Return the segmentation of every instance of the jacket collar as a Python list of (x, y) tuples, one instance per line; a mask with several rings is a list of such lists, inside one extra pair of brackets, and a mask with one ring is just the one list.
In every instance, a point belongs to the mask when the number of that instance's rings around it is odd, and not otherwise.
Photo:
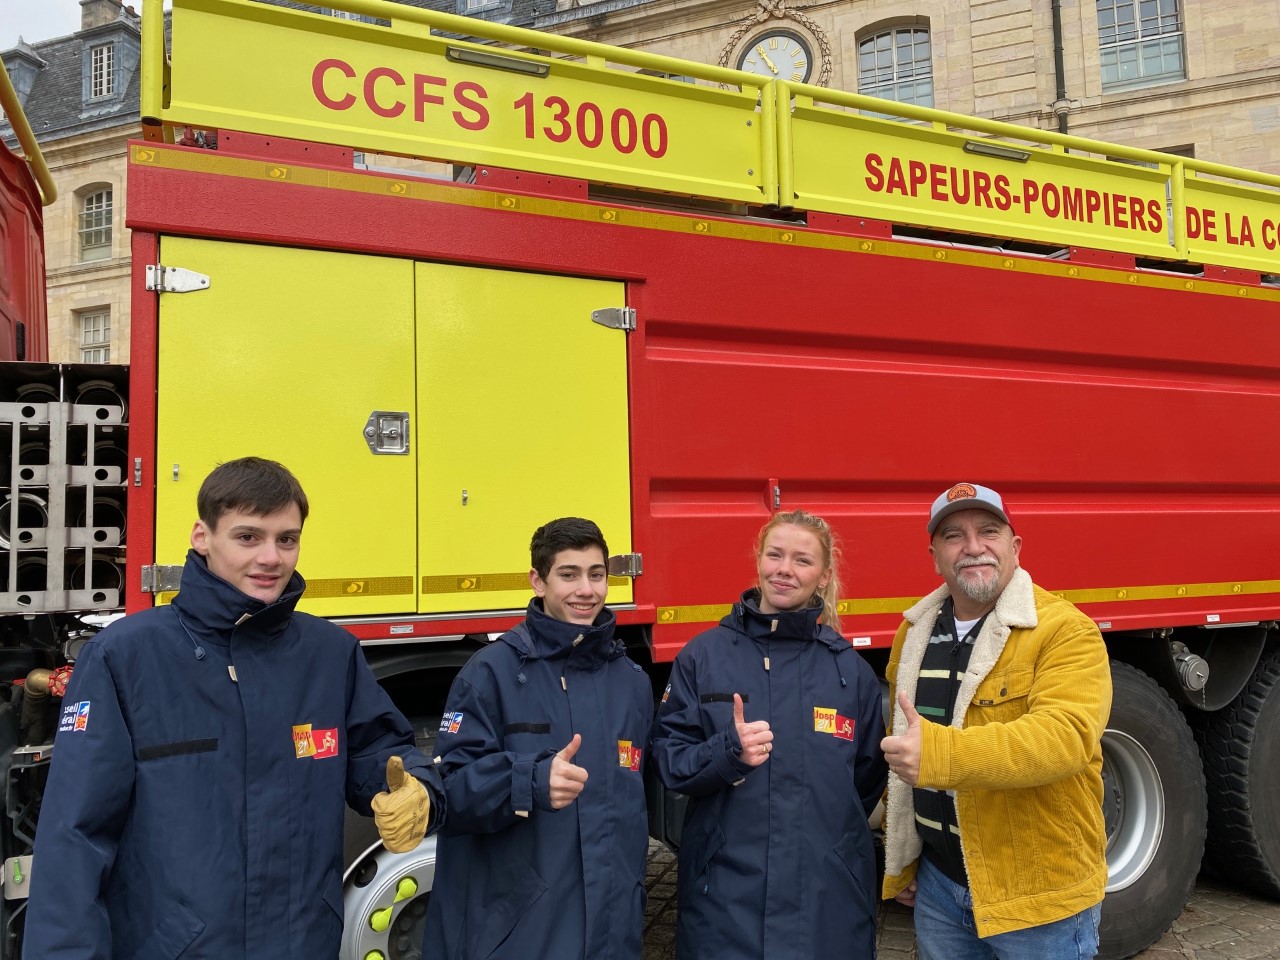
[(780, 611), (770, 614), (762, 612), (759, 607), (759, 588), (750, 588), (742, 594), (741, 598), (721, 621), (722, 625), (756, 640), (767, 641), (792, 640), (817, 640), (838, 651), (850, 646), (838, 633), (818, 621), (824, 609), (821, 600), (815, 597), (809, 605), (799, 610)]
[(277, 639), (285, 630), (306, 587), (304, 579), (295, 571), (280, 598), (270, 604), (250, 597), (209, 570), (206, 559), (194, 550), (189, 550), (183, 570), (179, 592), (172, 604), (185, 627), (212, 643), (229, 644), (233, 629), (240, 636), (257, 635), (269, 640)]
[(614, 640), (616, 619), (612, 611), (604, 608), (590, 627), (559, 620), (547, 614), (539, 597), (530, 601), (523, 624), (503, 635), (502, 640), (511, 646), (525, 659), (559, 659), (573, 654), (575, 667), (591, 666), (619, 656), (624, 652), (623, 644)]
[[(983, 623), (971, 652), (968, 668), (957, 690), (952, 726), (962, 729), (966, 716), (966, 709), (981, 682), (987, 677), (999, 659), (1012, 630), (1035, 628), (1038, 622), (1033, 581), (1024, 569), (1018, 568)], [(896, 687), (914, 703), (921, 664), (937, 619), (949, 594), (948, 586), (944, 584), (903, 613), (909, 624), (900, 653)], [(886, 793), (886, 875), (900, 875), (921, 853), (922, 842), (915, 828), (911, 788), (891, 772)], [(900, 735), (906, 732), (907, 722), (902, 707), (896, 702), (891, 705), (890, 733)]]

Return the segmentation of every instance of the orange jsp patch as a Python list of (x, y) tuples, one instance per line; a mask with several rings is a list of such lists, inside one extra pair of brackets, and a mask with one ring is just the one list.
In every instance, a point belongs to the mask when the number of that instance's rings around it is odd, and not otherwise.
[(836, 711), (832, 708), (814, 707), (814, 728), (815, 732), (834, 734), (836, 729)]
[(307, 724), (293, 725), (293, 739), (295, 746), (295, 754), (297, 758), (309, 757), (315, 755), (316, 749), (312, 738), (311, 725)]
[(618, 747), (618, 760), (619, 766), (636, 772), (640, 770), (643, 748), (634, 747), (630, 741), (620, 739), (617, 743)]

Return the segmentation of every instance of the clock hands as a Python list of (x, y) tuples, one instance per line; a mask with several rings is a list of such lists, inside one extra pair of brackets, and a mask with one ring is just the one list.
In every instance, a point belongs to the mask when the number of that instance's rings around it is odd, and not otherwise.
[(763, 45), (757, 45), (756, 50), (770, 70), (776, 75), (779, 73), (779, 70), (766, 53), (764, 49)]

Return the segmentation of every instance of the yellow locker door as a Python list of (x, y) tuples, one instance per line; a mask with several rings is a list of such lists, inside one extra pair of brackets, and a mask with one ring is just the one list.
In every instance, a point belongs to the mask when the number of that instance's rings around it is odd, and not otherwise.
[[(592, 310), (625, 305), (625, 287), (620, 283), (435, 264), (417, 264), (418, 369), (419, 561), (422, 612), (522, 609), (533, 595), (527, 579), (530, 537), (546, 521), (571, 514), (598, 522), (613, 554), (631, 552), (626, 333), (591, 322)], [(608, 597), (612, 604), (632, 601), (631, 580), (612, 578)]]
[(209, 288), (194, 293), (160, 293), (157, 446), (156, 563), (181, 564), (188, 548), (200, 482), (216, 464), (248, 454), (279, 460), (296, 474), (308, 496), (311, 512), (305, 526), (298, 568), (309, 584), (299, 609), (325, 616), (413, 612), (416, 608), (415, 455), (375, 455), (365, 438), (366, 421), (375, 410), (412, 412), (414, 404), (413, 263), (405, 260), (214, 241), (163, 238), (162, 263), (194, 270), (211, 278)]

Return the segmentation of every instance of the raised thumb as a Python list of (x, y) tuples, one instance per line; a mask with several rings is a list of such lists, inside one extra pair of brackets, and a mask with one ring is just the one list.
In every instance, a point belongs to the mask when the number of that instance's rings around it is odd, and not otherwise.
[(397, 755), (393, 755), (388, 758), (386, 770), (386, 779), (389, 791), (393, 792), (399, 789), (405, 781), (406, 776), (401, 756)]
[(898, 692), (898, 701), (903, 711), (909, 727), (920, 724), (920, 716), (913, 704), (904, 691)]
[(582, 739), (580, 735), (575, 733), (572, 739), (558, 754), (559, 757), (567, 762), (572, 760), (578, 751), (581, 745)]
[(741, 725), (745, 723), (743, 700), (739, 694), (734, 693), (734, 702), (733, 717), (735, 724)]

